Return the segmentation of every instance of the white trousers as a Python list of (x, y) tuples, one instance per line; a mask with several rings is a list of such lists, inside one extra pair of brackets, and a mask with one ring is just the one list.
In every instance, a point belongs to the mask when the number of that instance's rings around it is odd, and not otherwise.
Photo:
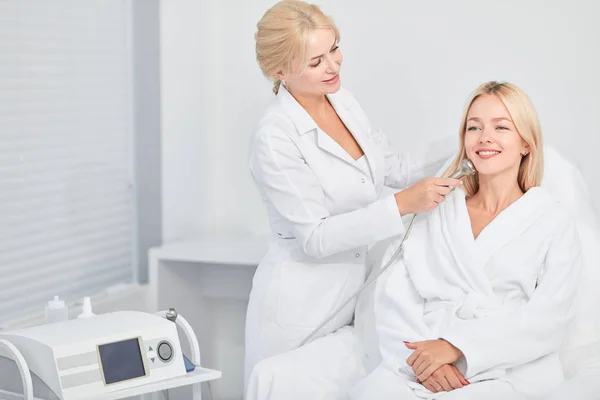
[(346, 400), (348, 387), (365, 375), (361, 361), (361, 356), (364, 352), (355, 339), (352, 326), (347, 326), (316, 340), (298, 349), (263, 360), (256, 364), (249, 378), (246, 396), (246, 400)]

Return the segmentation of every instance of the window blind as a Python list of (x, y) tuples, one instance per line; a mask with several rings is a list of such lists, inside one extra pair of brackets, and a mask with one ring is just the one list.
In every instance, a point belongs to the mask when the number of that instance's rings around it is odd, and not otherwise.
[(0, 324), (14, 318), (43, 310), (47, 301), (57, 295), (68, 301), (96, 293), (114, 284), (131, 282), (133, 275), (133, 208), (132, 167), (132, 88), (130, 39), (130, 6), (126, 0), (0, 0)]

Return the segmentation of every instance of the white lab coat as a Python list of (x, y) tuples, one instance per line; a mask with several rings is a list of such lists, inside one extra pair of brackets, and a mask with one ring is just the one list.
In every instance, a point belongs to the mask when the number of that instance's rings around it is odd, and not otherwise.
[[(395, 151), (384, 134), (373, 127), (354, 97), (343, 88), (328, 97), (336, 112), (364, 151), (369, 167), (366, 174), (341, 146), (319, 128), (311, 117), (283, 86), (261, 120), (251, 148), (250, 171), (265, 205), (273, 234), (267, 252), (255, 274), (247, 312), (245, 341), (246, 347), (245, 382), (256, 363), (263, 359), (297, 348), (305, 337), (365, 280), (365, 259), (369, 246), (381, 240), (403, 233), (404, 227), (393, 195), (380, 196), (384, 186), (402, 189), (437, 171), (448, 157), (455, 152), (456, 140), (452, 136), (430, 146), (422, 156), (408, 156)], [(355, 304), (351, 303), (319, 335), (325, 335), (351, 323)]]
[[(499, 215), (474, 240), (463, 190), (457, 189), (437, 210), (419, 216), (410, 237), (405, 243), (403, 258), (397, 262), (383, 275), (376, 294), (375, 317), (382, 359), (382, 364), (352, 390), (352, 399), (382, 398), (393, 393), (402, 394), (408, 387), (416, 397), (425, 399), (450, 398), (450, 394), (434, 394), (415, 381), (415, 375), (406, 362), (412, 351), (404, 346), (403, 341), (418, 341), (442, 338), (457, 346), (465, 355), (456, 365), (471, 383), (471, 388), (452, 391), (452, 398), (471, 398), (467, 392), (477, 389), (481, 393), (501, 393), (506, 399), (541, 396), (561, 384), (563, 377), (557, 353), (574, 314), (574, 302), (581, 266), (580, 244), (574, 225), (566, 211), (543, 188), (533, 188)], [(397, 243), (388, 250), (387, 260)]]

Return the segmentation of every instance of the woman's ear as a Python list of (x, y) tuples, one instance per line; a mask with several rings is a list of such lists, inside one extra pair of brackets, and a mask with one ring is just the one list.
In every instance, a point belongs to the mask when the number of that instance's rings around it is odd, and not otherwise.
[(529, 144), (525, 143), (524, 144), (522, 147), (522, 151), (521, 152), (522, 156), (526, 156), (528, 155), (530, 151), (530, 147)]

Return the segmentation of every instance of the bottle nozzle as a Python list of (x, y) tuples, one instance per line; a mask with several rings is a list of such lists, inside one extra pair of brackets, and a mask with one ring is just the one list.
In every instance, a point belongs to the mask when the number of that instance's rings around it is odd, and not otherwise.
[(64, 308), (65, 306), (65, 302), (62, 300), (60, 300), (59, 296), (54, 296), (53, 300), (49, 301), (48, 303), (48, 307), (53, 309)]
[(84, 297), (83, 302), (82, 309), (82, 313), (77, 317), (80, 318), (87, 318), (91, 317), (95, 315), (92, 311), (91, 301), (90, 297)]

